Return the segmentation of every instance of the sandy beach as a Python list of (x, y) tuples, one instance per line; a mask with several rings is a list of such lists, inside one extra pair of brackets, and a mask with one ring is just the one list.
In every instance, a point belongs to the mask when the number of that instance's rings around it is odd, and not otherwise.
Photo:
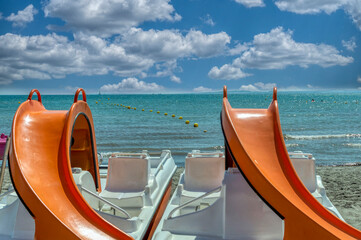
[[(339, 211), (346, 221), (348, 223), (354, 227), (361, 230), (361, 166), (318, 166), (316, 172), (322, 177), (323, 183), (326, 189), (327, 195)], [(180, 174), (183, 172), (184, 168), (178, 168), (173, 178), (172, 187), (173, 192), (178, 183)], [(2, 188), (2, 192), (8, 189), (11, 183), (9, 173), (10, 172), (6, 171)]]
[(331, 201), (339, 211), (347, 223), (348, 223), (354, 227), (361, 230), (361, 166), (320, 166), (316, 168), (316, 173), (322, 177), (323, 184), (326, 190), (328, 196)]

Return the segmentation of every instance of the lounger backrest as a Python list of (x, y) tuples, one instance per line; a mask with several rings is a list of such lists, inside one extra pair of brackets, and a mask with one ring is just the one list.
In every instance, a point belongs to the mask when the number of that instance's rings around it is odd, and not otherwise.
[(184, 189), (188, 191), (197, 191), (206, 192), (214, 189), (222, 185), (222, 181), (224, 176), (225, 166), (225, 162), (224, 157), (210, 157), (187, 157), (185, 164)]
[(243, 239), (283, 239), (284, 234), (283, 231), (283, 222), (281, 218), (273, 212), (271, 208), (263, 202), (247, 182), (237, 168), (229, 168), (224, 177), (225, 190), (224, 203), (225, 214), (224, 221), (224, 239), (239, 239), (241, 235)]
[(295, 169), (298, 176), (306, 187), (311, 193), (315, 191), (317, 186), (316, 181), (315, 165), (315, 161), (312, 157), (312, 159), (296, 157), (291, 157), (291, 161)]
[(140, 157), (113, 157), (109, 158), (108, 163), (108, 167), (107, 180), (105, 188), (107, 191), (116, 192), (136, 192), (143, 191), (148, 183), (150, 168), (149, 157), (138, 156)]

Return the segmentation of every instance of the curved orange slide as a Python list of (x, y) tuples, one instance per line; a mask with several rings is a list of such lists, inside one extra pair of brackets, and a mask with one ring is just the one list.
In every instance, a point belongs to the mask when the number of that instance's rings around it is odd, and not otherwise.
[(233, 109), (229, 103), (227, 97), (227, 90), (224, 86), (223, 106), (221, 115), (222, 127), (227, 149), (229, 153), (228, 158), (233, 158), (233, 160), (249, 184), (262, 199), (269, 206), (284, 220), (284, 239), (290, 239), (294, 240), (301, 239), (325, 239), (329, 240), (334, 239), (361, 239), (361, 232), (336, 217), (325, 208), (311, 195), (298, 177), (291, 163), (284, 141), (281, 128), (278, 108), (276, 87), (274, 90), (273, 100), (268, 109)]
[[(10, 167), (11, 177), (19, 197), (35, 220), (35, 239), (133, 239), (126, 234), (99, 216), (87, 203), (81, 195), (72, 177), (71, 167), (79, 167), (90, 172), (99, 192), (100, 188), (99, 172), (92, 115), (86, 101), (86, 96), (84, 90), (78, 89), (75, 95), (74, 102), (69, 111), (49, 111), (42, 105), (40, 93), (36, 90), (32, 90), (27, 101), (21, 104), (15, 114), (11, 131), (12, 139), (10, 154)], [(32, 100), (32, 96), (35, 91), (38, 96), (38, 100)], [(77, 100), (80, 92), (82, 90), (83, 100)]]

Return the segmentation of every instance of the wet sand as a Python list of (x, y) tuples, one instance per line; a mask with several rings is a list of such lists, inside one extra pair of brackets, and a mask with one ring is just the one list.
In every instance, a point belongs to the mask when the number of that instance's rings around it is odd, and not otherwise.
[(354, 227), (361, 230), (361, 166), (324, 166), (316, 168), (316, 173), (322, 177), (322, 181), (325, 188), (328, 197), (338, 210), (345, 220), (348, 223)]
[[(361, 230), (361, 166), (318, 166), (316, 170), (318, 175), (322, 176), (322, 180), (329, 198), (339, 211), (346, 221), (349, 224)], [(178, 183), (180, 175), (183, 172), (184, 168), (178, 168), (173, 177), (172, 186), (172, 192), (174, 191)], [(8, 171), (6, 170), (3, 187), (2, 185), (3, 192), (8, 189), (11, 183)]]

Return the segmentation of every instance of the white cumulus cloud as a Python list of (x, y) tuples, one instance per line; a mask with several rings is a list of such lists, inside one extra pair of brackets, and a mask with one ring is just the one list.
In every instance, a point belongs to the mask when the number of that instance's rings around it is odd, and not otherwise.
[(66, 86), (65, 89), (68, 93), (69, 92), (73, 93), (77, 91), (77, 89), (81, 88), (77, 86)]
[(291, 30), (286, 31), (281, 27), (277, 27), (269, 32), (256, 35), (248, 50), (244, 51), (241, 56), (233, 61), (233, 66), (244, 68), (269, 69), (282, 69), (288, 66), (298, 66), (306, 68), (310, 65), (318, 65), (324, 67), (328, 67), (338, 65), (343, 66), (353, 62), (354, 58), (342, 56), (338, 50), (334, 47), (329, 45), (297, 42), (291, 38), (293, 33)]
[(148, 69), (154, 64), (153, 60), (130, 54), (127, 54), (122, 46), (108, 42), (102, 39), (95, 37), (75, 36), (74, 41), (69, 41), (67, 37), (61, 36), (54, 34), (28, 36), (24, 36), (8, 33), (0, 36), (0, 83), (9, 83), (14, 80), (33, 79), (39, 79), (62, 78), (69, 74), (90, 75), (103, 75), (111, 72), (120, 76), (127, 76), (137, 74)]
[(17, 14), (12, 13), (11, 15), (5, 18), (8, 21), (13, 22), (12, 26), (20, 26), (20, 27), (24, 26), (28, 23), (33, 21), (34, 19), (34, 15), (38, 13), (37, 8), (36, 10), (32, 4), (30, 4), (23, 10), (18, 11)]
[(213, 26), (215, 25), (215, 23), (209, 14), (208, 13), (205, 17), (201, 18), (200, 18), (204, 23), (208, 25)]
[(226, 45), (230, 43), (231, 38), (229, 37), (227, 33), (223, 32), (208, 35), (201, 32), (201, 31), (192, 30), (186, 35), (185, 39), (187, 43), (189, 43), (192, 48), (192, 53), (197, 56), (206, 58), (208, 57), (212, 57), (223, 53), (226, 48)]
[(361, 31), (361, 7), (360, 0), (277, 0), (275, 3), (278, 8), (283, 11), (287, 11), (292, 12), (299, 14), (316, 14), (322, 12), (326, 12), (324, 13), (330, 14), (334, 12), (339, 9), (343, 9), (351, 18), (351, 19)]
[(322, 12), (329, 14), (335, 11), (341, 7), (343, 5), (345, 1), (343, 0), (277, 0), (275, 3), (278, 8), (283, 11), (288, 11), (300, 14), (314, 14)]
[(359, 29), (361, 32), (361, 4), (360, 0), (348, 0), (344, 7), (345, 12), (349, 14), (353, 22)]
[(201, 86), (197, 87), (192, 90), (195, 92), (212, 92), (213, 90), (213, 89)]
[(236, 2), (241, 4), (245, 6), (246, 7), (250, 8), (255, 7), (264, 7), (265, 5), (263, 1), (264, 0), (235, 0)]
[(352, 38), (348, 41), (342, 40), (342, 44), (346, 49), (350, 51), (354, 51), (357, 46), (356, 43), (354, 36), (353, 38)]
[(257, 83), (246, 85), (242, 85), (239, 90), (244, 91), (269, 91), (273, 89), (277, 85), (274, 83), (267, 83), (257, 82)]
[[(70, 40), (66, 37), (55, 34), (26, 36), (9, 33), (0, 36), (0, 84), (8, 84), (14, 80), (63, 78), (68, 74), (89, 75), (105, 75), (111, 73), (118, 76), (127, 77), (140, 76), (171, 77), (176, 72), (182, 72), (181, 68), (177, 66), (177, 60), (188, 57), (196, 58), (204, 58), (224, 54), (230, 41), (230, 37), (224, 32), (208, 35), (198, 31), (192, 30), (184, 34), (174, 30), (166, 30), (160, 31), (152, 30), (144, 31), (140, 29), (132, 28), (124, 35), (120, 36), (113, 40), (105, 39), (98, 36), (85, 34), (80, 32), (73, 35), (75, 40)], [(155, 65), (157, 74), (148, 73)], [(180, 82), (177, 78), (172, 77), (171, 80)]]
[[(66, 23), (65, 27), (75, 31), (79, 31), (89, 33), (96, 35), (107, 36), (120, 33), (132, 27), (134, 27), (146, 21), (155, 21), (159, 20), (174, 21), (179, 21), (182, 17), (176, 13), (174, 7), (170, 4), (170, 0), (92, 0), (79, 0), (75, 1), (71, 0), (49, 0), (44, 7), (44, 12), (46, 17), (55, 17), (60, 18)], [(51, 28), (57, 29), (56, 25)]]
[(224, 32), (208, 35), (196, 30), (190, 30), (185, 36), (177, 30), (164, 30), (160, 31), (151, 29), (146, 31), (138, 28), (133, 28), (119, 40), (127, 51), (127, 52), (151, 58), (160, 61), (168, 61), (175, 58), (192, 56), (205, 58), (222, 54), (226, 49), (227, 44), (230, 42), (230, 37)]
[(213, 79), (232, 80), (234, 80), (250, 76), (250, 74), (244, 73), (239, 67), (235, 67), (231, 65), (227, 64), (225, 64), (220, 68), (216, 67), (216, 66), (211, 69), (208, 74), (209, 77)]
[(247, 44), (242, 44), (238, 43), (234, 48), (230, 48), (228, 51), (229, 55), (239, 55), (243, 52), (247, 50), (248, 50), (249, 46), (248, 48)]
[(115, 93), (142, 92), (156, 92), (160, 91), (164, 89), (164, 87), (153, 82), (154, 83), (147, 83), (143, 81), (140, 81), (136, 78), (127, 78), (125, 79), (124, 79), (120, 82), (116, 84), (109, 84), (103, 85), (100, 89), (101, 92), (111, 93)]
[(150, 76), (159, 77), (164, 77), (173, 76), (174, 74), (174, 72), (181, 72), (182, 70), (182, 68), (177, 65), (177, 63), (176, 59), (172, 59), (174, 60), (171, 60), (155, 64), (155, 69), (157, 70), (156, 74)]
[(292, 37), (293, 32), (289, 30), (285, 32), (282, 27), (278, 27), (268, 32), (255, 35), (253, 41), (249, 43), (238, 44), (233, 53), (239, 52), (240, 56), (233, 60), (232, 64), (226, 64), (219, 68), (215, 66), (209, 71), (208, 76), (215, 79), (222, 79), (226, 80), (237, 79), (249, 76), (249, 74), (243, 72), (244, 69), (283, 69), (289, 66), (299, 66), (305, 68), (309, 67), (311, 65), (318, 65), (322, 67), (329, 67), (337, 65), (344, 66), (353, 62), (354, 60), (352, 57), (342, 56), (338, 50), (332, 46), (324, 44), (319, 44), (296, 42)]
[(172, 82), (181, 83), (182, 82), (180, 78), (174, 75), (173, 74), (170, 78), (170, 79)]

